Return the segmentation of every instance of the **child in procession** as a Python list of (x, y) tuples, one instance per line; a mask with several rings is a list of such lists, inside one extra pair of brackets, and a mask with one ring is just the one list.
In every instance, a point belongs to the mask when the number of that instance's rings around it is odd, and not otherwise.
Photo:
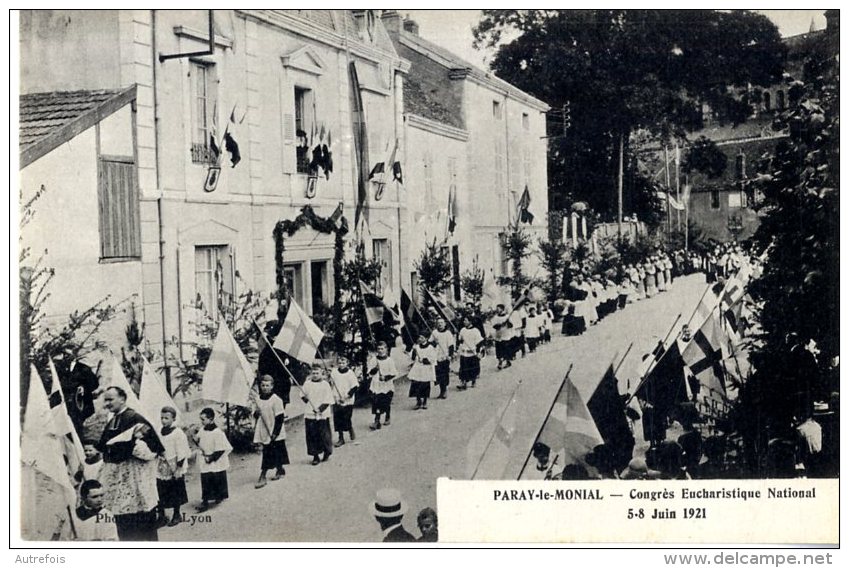
[(174, 509), (171, 517), (167, 524), (173, 527), (180, 523), (182, 519), (180, 507), (188, 502), (185, 480), (188, 459), (190, 452), (187, 438), (183, 430), (175, 425), (177, 414), (176, 408), (166, 406), (161, 409), (160, 418), (162, 426), (160, 433), (160, 439), (164, 447), (164, 452), (158, 456), (157, 471), (157, 486), (159, 498), (158, 512), (160, 520), (164, 523), (165, 519), (165, 509)]
[(229, 467), (229, 454), (232, 448), (224, 433), (215, 424), (215, 412), (208, 407), (201, 410), (200, 417), (202, 426), (195, 439), (201, 453), (201, 459), (198, 460), (201, 479), (202, 502), (197, 511), (202, 512), (208, 510), (210, 501), (214, 501), (217, 505), (229, 497), (227, 474)]
[(355, 441), (355, 434), (352, 424), (352, 416), (356, 393), (359, 388), (359, 382), (356, 375), (350, 367), (350, 363), (347, 357), (340, 355), (336, 368), (331, 371), (331, 380), (335, 387), (334, 392), (335, 402), (333, 413), (334, 428), (338, 435), (338, 439), (334, 446), (338, 447), (345, 444), (344, 432), (348, 432), (351, 441)]
[(536, 306), (531, 305), (528, 309), (528, 313), (526, 321), (526, 328), (525, 335), (528, 346), (529, 352), (535, 352), (537, 346), (540, 340), (542, 322), (542, 318), (537, 313)]
[(313, 457), (312, 465), (317, 465), (321, 462), (328, 460), (333, 450), (333, 445), (330, 421), (334, 399), (333, 389), (325, 376), (325, 370), (319, 365), (314, 365), (309, 376), (309, 380), (303, 386), (302, 400), (306, 403), (305, 414), (305, 430), (307, 453)]
[(450, 361), (454, 356), (455, 342), (455, 338), (452, 332), (447, 329), (447, 321), (442, 317), (438, 317), (436, 321), (436, 329), (432, 331), (429, 341), (435, 345), (437, 351), (435, 371), (436, 383), (440, 389), (440, 393), (438, 398), (445, 399), (447, 396), (447, 389), (449, 384), (450, 372)]
[(372, 412), (374, 416), (374, 422), (369, 429), (376, 430), (381, 429), (381, 415), (385, 416), (384, 425), (390, 425), (392, 399), (394, 395), (394, 381), (397, 376), (397, 370), (393, 361), (389, 356), (389, 352), (386, 343), (381, 341), (377, 343), (377, 357), (371, 364), (369, 369), (370, 383), (370, 391), (372, 395)]
[(284, 466), (290, 464), (286, 445), (285, 418), (283, 400), (274, 393), (274, 378), (269, 375), (263, 375), (260, 380), (260, 389), (259, 396), (254, 399), (256, 407), (254, 414), (256, 421), (253, 440), (254, 444), (262, 444), (262, 458), (260, 475), (255, 485), (257, 489), (264, 487), (267, 483), (267, 472), (274, 469), (275, 473), (270, 479), (276, 480), (286, 475)]
[(506, 306), (503, 304), (497, 304), (497, 312), (493, 317), (491, 322), (492, 326), (495, 331), (495, 345), (496, 357), (498, 361), (497, 368), (499, 370), (512, 366), (511, 360), (512, 358), (511, 351), (513, 336), (512, 324), (506, 311)]
[(411, 352), (411, 357), (413, 364), (408, 374), (410, 381), (409, 397), (416, 398), (417, 405), (414, 410), (427, 409), (427, 400), (430, 395), (430, 388), (431, 382), (435, 382), (435, 373), (436, 347), (429, 343), (427, 333), (421, 332), (418, 338), (418, 344), (414, 346)]
[(86, 440), (83, 444), (84, 457), (83, 469), (82, 471), (84, 480), (94, 480), (98, 479), (99, 472), (104, 462), (101, 455), (96, 446), (98, 442), (91, 440)]
[(480, 374), (480, 360), (478, 356), (478, 351), (482, 346), (484, 339), (479, 330), (473, 326), (471, 318), (465, 317), (463, 321), (464, 327), (460, 330), (459, 337), (460, 367), (460, 389), (465, 389), (469, 382), (474, 389), (477, 379)]

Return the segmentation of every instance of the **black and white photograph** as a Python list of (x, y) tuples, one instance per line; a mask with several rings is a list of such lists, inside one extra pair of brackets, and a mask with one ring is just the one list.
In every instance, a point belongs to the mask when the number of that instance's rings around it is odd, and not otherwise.
[(585, 532), (527, 535), (508, 512), (551, 494), (564, 518), (603, 499), (606, 513), (579, 517), (606, 543), (665, 540), (653, 526), (702, 534), (691, 542), (712, 542), (706, 527), (745, 527), (747, 518), (723, 506), (783, 507), (796, 533), (751, 536), (764, 544), (838, 544), (835, 501), (840, 472), (839, 169), (839, 10), (669, 9), (217, 9), (11, 10), (13, 79), (10, 91), (13, 230), (17, 228), (18, 317), (19, 381), (11, 377), (12, 508), (12, 538), (28, 544), (105, 541), (143, 543), (344, 543), (431, 548), (453, 543), (505, 542), (444, 506), (443, 481), (501, 482), (485, 503), (504, 512), (492, 521), (520, 541), (583, 542)]

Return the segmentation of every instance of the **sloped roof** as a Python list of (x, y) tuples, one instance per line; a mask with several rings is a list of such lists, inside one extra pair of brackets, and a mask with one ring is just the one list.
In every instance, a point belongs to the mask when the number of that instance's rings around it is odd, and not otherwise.
[[(302, 9), (287, 9), (276, 11), (304, 20), (321, 27), (352, 39), (359, 39), (358, 27), (352, 10), (335, 10), (337, 19), (334, 19), (334, 10)], [(374, 39), (371, 45), (380, 50), (394, 54), (394, 47), (378, 15), (375, 15)], [(337, 26), (337, 20), (342, 22)]]
[(415, 34), (399, 29), (397, 42), (414, 50), (425, 53), (435, 61), (449, 69), (462, 70), (482, 82), (505, 91), (512, 97), (527, 104), (538, 107), (543, 110), (548, 110), (549, 106), (545, 102), (538, 99), (496, 76), (492, 72), (487, 72), (468, 62), (446, 49)]
[(136, 98), (136, 86), (122, 89), (66, 91), (43, 92), (21, 95), (19, 99), (19, 116), (20, 130), (19, 135), (20, 169), (26, 166), (118, 110)]

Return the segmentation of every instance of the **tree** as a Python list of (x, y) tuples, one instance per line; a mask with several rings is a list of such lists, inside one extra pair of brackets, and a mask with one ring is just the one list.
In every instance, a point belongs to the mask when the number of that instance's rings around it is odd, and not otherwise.
[[(761, 331), (750, 357), (757, 372), (746, 385), (748, 411), (774, 432), (788, 431), (794, 417), (811, 411), (814, 400), (826, 400), (830, 393), (839, 390), (833, 363), (839, 351), (839, 104), (836, 54), (823, 46), (809, 61), (804, 81), (790, 79), (790, 107), (776, 117), (777, 124), (788, 129), (789, 137), (781, 141), (770, 156), (760, 164), (753, 185), (764, 197), (759, 204), (761, 223), (753, 239), (754, 253), (765, 255), (763, 276), (750, 285), (749, 291), (761, 308), (756, 314)], [(817, 349), (809, 349), (813, 340)]]
[(721, 151), (715, 142), (702, 135), (688, 149), (682, 164), (682, 170), (686, 173), (699, 172), (704, 174), (710, 179), (715, 179), (721, 176), (725, 172), (728, 160), (726, 154)]
[(437, 244), (436, 239), (432, 242), (427, 244), (420, 257), (415, 263), (415, 267), (418, 273), (419, 281), (421, 288), (427, 290), (435, 296), (442, 294), (452, 283), (452, 274), (451, 259), (447, 248)]
[(498, 284), (510, 286), (511, 295), (514, 300), (518, 299), (531, 282), (531, 278), (523, 273), (523, 262), (530, 254), (531, 237), (520, 226), (511, 226), (506, 228), (503, 234), (502, 248), (510, 266), (511, 275), (498, 277)]
[(538, 253), (542, 267), (546, 271), (546, 276), (543, 287), (549, 302), (554, 302), (560, 295), (565, 270), (570, 259), (569, 248), (560, 240), (546, 240), (540, 239), (538, 246)]
[[(476, 45), (500, 46), (491, 66), (498, 76), (548, 103), (556, 111), (569, 105), (571, 125), (565, 135), (559, 115), (552, 114), (549, 151), (550, 208), (559, 209), (566, 203), (580, 199), (610, 219), (615, 215), (619, 144), (622, 140), (626, 157), (631, 153), (630, 134), (644, 128), (664, 140), (702, 126), (701, 103), (708, 103), (723, 121), (741, 122), (751, 113), (746, 95), (748, 84), (769, 86), (781, 76), (784, 50), (777, 28), (764, 16), (747, 11), (671, 10), (486, 10), (474, 31)], [(652, 222), (650, 212), (658, 205), (646, 195), (652, 191), (632, 161), (626, 159), (624, 206), (626, 214), (636, 212), (643, 221)]]

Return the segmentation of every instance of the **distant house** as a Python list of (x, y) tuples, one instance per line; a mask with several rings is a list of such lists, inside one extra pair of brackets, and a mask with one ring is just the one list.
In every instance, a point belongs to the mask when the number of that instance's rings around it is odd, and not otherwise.
[[(410, 72), (405, 76), (403, 98), (406, 167), (405, 186), (408, 190), (407, 221), (404, 237), (409, 257), (415, 261), (427, 243), (435, 240), (449, 248), (454, 268), (453, 300), (460, 300), (460, 274), (476, 261), (479, 267), (498, 276), (508, 272), (501, 242), (505, 227), (516, 222), (517, 204), (526, 187), (531, 199), (529, 210), (534, 216), (533, 222), (521, 224), (535, 239), (547, 235), (548, 193), (545, 130), (545, 115), (548, 105), (420, 36), (417, 22), (402, 18), (394, 9), (382, 13), (382, 19), (399, 56), (410, 62)], [(415, 288), (415, 272), (402, 277), (403, 286)], [(528, 261), (532, 266), (537, 260), (529, 257)]]

